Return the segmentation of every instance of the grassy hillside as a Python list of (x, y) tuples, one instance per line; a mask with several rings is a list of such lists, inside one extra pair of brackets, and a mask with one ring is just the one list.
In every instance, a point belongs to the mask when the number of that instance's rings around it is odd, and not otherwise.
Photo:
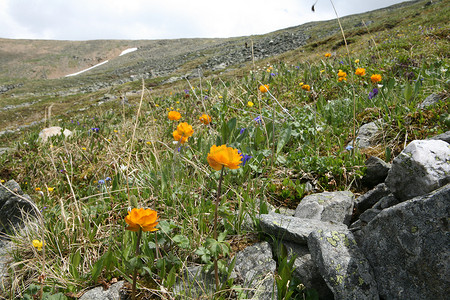
[[(30, 221), (28, 230), (11, 233), (13, 244), (10, 278), (2, 284), (2, 296), (10, 298), (36, 295), (41, 287), (46, 294), (75, 297), (86, 287), (121, 279), (131, 280), (137, 271), (140, 297), (170, 299), (174, 280), (187, 266), (198, 264), (213, 268), (215, 263), (222, 274), (227, 274), (227, 261), (236, 251), (262, 238), (258, 232), (258, 215), (272, 208), (295, 208), (305, 195), (325, 191), (350, 190), (359, 196), (367, 189), (359, 182), (365, 171), (364, 162), (371, 154), (389, 162), (412, 140), (426, 138), (449, 130), (449, 27), (450, 0), (442, 0), (426, 6), (427, 1), (420, 1), (341, 19), (348, 47), (344, 43), (337, 20), (304, 25), (301, 30), (310, 37), (306, 45), (273, 57), (231, 65), (223, 73), (206, 71), (202, 77), (162, 84), (165, 79), (192, 71), (208, 58), (205, 53), (226, 52), (251, 37), (226, 40), (184, 40), (159, 42), (187, 44), (189, 53), (185, 61), (174, 61), (184, 53), (178, 52), (169, 60), (179, 67), (164, 76), (128, 82), (91, 92), (78, 90), (71, 95), (61, 96), (56, 92), (121, 76), (115, 69), (132, 70), (141, 63), (137, 54), (74, 78), (23, 81), (19, 78), (8, 78), (9, 82), (25, 84), (0, 95), (1, 106), (33, 103), (0, 111), (1, 126), (17, 125), (41, 119), (51, 106), (51, 118), (42, 123), (0, 137), (1, 144), (13, 149), (0, 157), (0, 181), (15, 179), (40, 209), (38, 221)], [(159, 217), (158, 232), (143, 232), (139, 242), (138, 234), (127, 229), (125, 218), (130, 207), (148, 207), (156, 211)], [(372, 147), (363, 150), (348, 146), (359, 126), (380, 119), (380, 130)], [(211, 160), (224, 161), (214, 151), (213, 145), (226, 145), (241, 152), (246, 164), (224, 163), (223, 171), (216, 171)], [(74, 132), (69, 138), (53, 137), (46, 144), (36, 140), (43, 125), (58, 125)], [(136, 44), (132, 41), (98, 41), (98, 53), (113, 55)], [(217, 298), (245, 298), (245, 292), (228, 280), (216, 294)], [(423, 111), (417, 106), (432, 93), (440, 94), (441, 102)], [(255, 41), (271, 38), (300, 29), (290, 28), (284, 31), (251, 38)], [(180, 112), (181, 120), (169, 120), (169, 111)], [(43, 249), (33, 245), (32, 240), (44, 241)], [(291, 287), (298, 297), (306, 292), (295, 287)], [(97, 51), (82, 50), (95, 59)], [(149, 41), (139, 41), (139, 47), (149, 47)], [(135, 254), (136, 244), (141, 245), (139, 259)], [(189, 138), (181, 144), (179, 134)]]

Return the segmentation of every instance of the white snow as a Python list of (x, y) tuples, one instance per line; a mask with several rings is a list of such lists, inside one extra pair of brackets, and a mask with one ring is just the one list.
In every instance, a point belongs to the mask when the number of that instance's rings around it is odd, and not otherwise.
[(64, 76), (66, 77), (75, 76), (87, 71), (104, 64), (108, 62), (108, 60), (107, 60), (105, 61), (104, 61), (89, 68), (83, 70), (76, 73), (74, 73)]
[(123, 51), (122, 52), (119, 56), (121, 56), (135, 51), (139, 48), (131, 48), (127, 49)]

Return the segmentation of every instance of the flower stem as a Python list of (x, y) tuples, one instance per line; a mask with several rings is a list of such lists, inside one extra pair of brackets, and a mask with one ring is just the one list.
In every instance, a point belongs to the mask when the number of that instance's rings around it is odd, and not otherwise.
[[(135, 267), (133, 275), (132, 294), (132, 300), (135, 300), (136, 289), (137, 273), (138, 270), (137, 267)], [(135, 253), (136, 257), (139, 256), (140, 252), (140, 241), (142, 234), (142, 229), (139, 229), (137, 238), (136, 249)]]
[[(218, 212), (218, 208), (220, 201), (221, 191), (221, 187), (223, 179), (224, 168), (222, 165), (217, 191), (217, 195), (215, 205), (214, 227), (213, 236), (214, 239), (217, 240), (217, 232)], [(216, 283), (216, 290), (220, 289), (219, 288), (219, 287), (218, 266), (216, 257), (214, 257), (215, 281)]]

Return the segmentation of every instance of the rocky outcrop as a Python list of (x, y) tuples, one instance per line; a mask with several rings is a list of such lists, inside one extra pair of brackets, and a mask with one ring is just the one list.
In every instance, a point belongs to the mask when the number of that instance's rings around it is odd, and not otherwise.
[(450, 145), (444, 141), (436, 140), (417, 140), (410, 143), (394, 160), (391, 168), (386, 179), (386, 184), (395, 196), (402, 201), (421, 195), (428, 193), (450, 182)]
[(61, 127), (57, 126), (52, 126), (54, 127), (44, 128), (39, 134), (39, 138), (42, 142), (46, 142), (50, 137), (63, 134), (66, 137), (70, 136), (72, 133), (70, 130), (66, 129), (63, 130)]
[(450, 184), (449, 184), (429, 194), (417, 197), (382, 211), (369, 222), (363, 229), (363, 236), (360, 247), (373, 268), (378, 285), (378, 290), (383, 299), (446, 299), (448, 295), (448, 288), (450, 284), (449, 271), (450, 251), (449, 253), (450, 238), (448, 224), (448, 218), (450, 214)]

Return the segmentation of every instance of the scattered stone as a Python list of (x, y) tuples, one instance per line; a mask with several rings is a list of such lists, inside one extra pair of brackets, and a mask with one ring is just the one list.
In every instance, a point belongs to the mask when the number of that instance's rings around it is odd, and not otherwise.
[(438, 103), (442, 100), (442, 96), (438, 94), (434, 93), (430, 95), (423, 101), (423, 102), (418, 105), (418, 108), (423, 109), (425, 109)]
[(365, 212), (361, 214), (359, 218), (362, 222), (367, 224), (368, 223), (377, 215), (381, 212), (381, 210), (372, 208), (365, 211)]
[(377, 157), (372, 156), (366, 160), (365, 164), (366, 168), (366, 174), (363, 176), (362, 181), (363, 184), (368, 187), (371, 188), (379, 184), (384, 182), (388, 174), (388, 172), (391, 166), (390, 164), (385, 162)]
[(23, 226), (22, 212), (33, 216), (37, 213), (34, 208), (34, 204), (30, 197), (26, 194), (24, 194), (17, 182), (11, 180), (0, 186), (0, 233), (9, 233), (15, 227)]
[(128, 299), (128, 297), (127, 292), (123, 291), (122, 288), (124, 285), (125, 281), (119, 281), (119, 282), (112, 284), (109, 288), (105, 290), (103, 287), (97, 287), (90, 290), (89, 290), (80, 297), (79, 300), (124, 300)]
[[(380, 129), (380, 121), (375, 121), (363, 125), (359, 128), (355, 143), (356, 146), (361, 149), (364, 149), (369, 147), (372, 146), (372, 142), (375, 136), (379, 133)], [(353, 142), (350, 142), (346, 147), (353, 146)]]
[(313, 260), (317, 265), (322, 276), (334, 295), (335, 299), (379, 299), (376, 281), (368, 261), (358, 247), (356, 242), (351, 232), (347, 230), (337, 231), (328, 231), (318, 230), (312, 232), (308, 239), (308, 246)]
[(444, 141), (436, 140), (414, 140), (394, 159), (392, 166), (386, 179), (386, 184), (396, 197), (403, 201), (421, 195), (428, 193), (450, 182), (450, 145)]
[(320, 273), (318, 268), (312, 260), (311, 255), (307, 246), (305, 245), (299, 245), (295, 243), (289, 242), (283, 242), (288, 252), (288, 257), (289, 261), (295, 254), (296, 258), (294, 264), (293, 277), (297, 278), (306, 288), (311, 289), (315, 289), (318, 293), (320, 299), (333, 299), (333, 294), (322, 277)]
[(50, 137), (63, 134), (66, 137), (70, 136), (72, 133), (70, 130), (66, 129), (63, 130), (62, 128), (58, 126), (53, 126), (55, 127), (51, 127), (43, 129), (39, 134), (39, 139), (43, 141), (41, 142), (46, 142), (48, 139)]
[(178, 296), (183, 297), (180, 299), (201, 299), (201, 297), (206, 297), (209, 295), (212, 297), (216, 289), (215, 284), (215, 277), (213, 271), (205, 272), (202, 268), (202, 266), (192, 266), (186, 268), (184, 273), (176, 279), (176, 283), (173, 287), (173, 292)]
[(355, 204), (356, 211), (355, 212), (355, 216), (357, 217), (365, 211), (370, 208), (374, 206), (379, 200), (388, 195), (391, 193), (387, 187), (384, 183), (381, 183), (376, 186), (371, 190), (362, 195), (356, 199)]
[(429, 194), (416, 197), (384, 210), (363, 228), (364, 237), (360, 244), (362, 250), (373, 268), (377, 280), (380, 296), (385, 299), (447, 299), (450, 284), (449, 269), (450, 254), (449, 250), (450, 238), (448, 231), (448, 218), (450, 214), (450, 183)]
[(399, 199), (397, 199), (392, 193), (380, 199), (373, 207), (374, 209), (378, 209), (382, 210), (395, 205), (401, 202)]
[(323, 230), (344, 230), (348, 227), (343, 224), (327, 222), (314, 219), (307, 219), (287, 216), (274, 213), (269, 214), (264, 214), (260, 216), (260, 225), (262, 230), (267, 234), (286, 241), (291, 241), (298, 244), (306, 245), (309, 234), (313, 231), (322, 229)]
[(274, 278), (276, 267), (276, 263), (273, 259), (272, 250), (268, 242), (261, 242), (248, 247), (236, 254), (235, 259), (235, 266), (234, 270), (243, 284), (244, 289), (248, 289), (247, 298), (256, 299), (269, 299), (276, 298), (276, 286)]
[(450, 131), (448, 131), (446, 132), (441, 134), (430, 138), (428, 139), (432, 140), (441, 140), (446, 142), (450, 144)]
[(312, 194), (304, 197), (296, 209), (294, 216), (298, 218), (313, 219), (338, 223), (343, 223), (349, 225), (353, 209), (354, 194), (349, 191), (338, 191), (336, 192), (325, 192), (316, 194)]

